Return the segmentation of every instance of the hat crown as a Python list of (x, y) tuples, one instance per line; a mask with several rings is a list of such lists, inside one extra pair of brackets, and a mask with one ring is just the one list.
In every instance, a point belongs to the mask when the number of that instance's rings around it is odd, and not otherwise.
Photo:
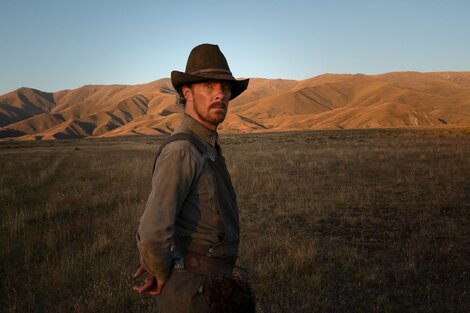
[(231, 75), (227, 60), (221, 51), (218, 45), (208, 44), (201, 44), (192, 49), (188, 58), (185, 72), (194, 75), (206, 73), (216, 73), (227, 74)]

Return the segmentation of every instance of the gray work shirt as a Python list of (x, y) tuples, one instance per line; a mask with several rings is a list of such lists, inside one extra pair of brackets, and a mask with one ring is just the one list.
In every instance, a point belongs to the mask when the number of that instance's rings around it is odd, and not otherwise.
[[(152, 180), (152, 189), (139, 225), (137, 238), (142, 266), (157, 278), (167, 280), (171, 272), (172, 258), (170, 250), (174, 240), (174, 236), (189, 238), (196, 244), (210, 246), (220, 243), (224, 237), (224, 223), (220, 214), (220, 205), (216, 189), (223, 192), (224, 188), (217, 188), (216, 184), (220, 183), (215, 179), (214, 174), (205, 158), (198, 149), (187, 140), (181, 140), (172, 142), (165, 146), (156, 162)], [(189, 116), (185, 114), (181, 123), (174, 133), (186, 133), (196, 137), (207, 146), (208, 152), (217, 157), (216, 141), (218, 137), (217, 132), (211, 131)], [(238, 229), (238, 211), (235, 200), (233, 206), (236, 210), (236, 219), (232, 219), (235, 226), (229, 229)], [(231, 237), (237, 237), (231, 242), (236, 242), (234, 251), (238, 249), (238, 235), (235, 231)], [(230, 199), (230, 195), (222, 195)]]

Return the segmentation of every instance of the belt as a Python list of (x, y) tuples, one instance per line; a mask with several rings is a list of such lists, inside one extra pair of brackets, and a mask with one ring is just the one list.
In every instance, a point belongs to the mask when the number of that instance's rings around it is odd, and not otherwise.
[(219, 258), (203, 256), (195, 253), (188, 252), (184, 257), (184, 268), (193, 272), (199, 273), (212, 276), (213, 275), (219, 276), (230, 277), (232, 274), (236, 259), (236, 257)]

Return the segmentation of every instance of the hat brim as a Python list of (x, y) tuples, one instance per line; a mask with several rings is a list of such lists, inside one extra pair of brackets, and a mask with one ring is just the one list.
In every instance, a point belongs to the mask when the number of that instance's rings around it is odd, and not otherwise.
[(235, 99), (238, 96), (248, 88), (249, 79), (237, 80), (232, 76), (227, 74), (209, 73), (205, 74), (195, 75), (177, 71), (171, 71), (171, 79), (173, 86), (178, 93), (181, 93), (180, 89), (183, 85), (213, 80), (218, 80), (227, 81), (231, 83), (231, 100)]

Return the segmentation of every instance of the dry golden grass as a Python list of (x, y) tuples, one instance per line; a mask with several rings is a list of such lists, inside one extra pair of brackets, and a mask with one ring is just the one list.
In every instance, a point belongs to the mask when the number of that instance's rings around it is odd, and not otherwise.
[[(248, 269), (256, 292), (259, 312), (463, 312), (469, 305), (469, 253), (470, 161), (469, 128), (460, 129), (323, 131), (222, 137), (221, 143), (238, 193), (242, 227), (242, 238), (239, 265)], [(150, 174), (154, 154), (161, 137), (137, 137), (117, 139), (44, 142), (0, 142), (0, 199), (2, 215), (0, 233), (0, 312), (155, 312), (155, 303), (152, 298), (133, 294), (131, 274), (136, 268), (138, 260), (134, 236), (150, 187)]]

